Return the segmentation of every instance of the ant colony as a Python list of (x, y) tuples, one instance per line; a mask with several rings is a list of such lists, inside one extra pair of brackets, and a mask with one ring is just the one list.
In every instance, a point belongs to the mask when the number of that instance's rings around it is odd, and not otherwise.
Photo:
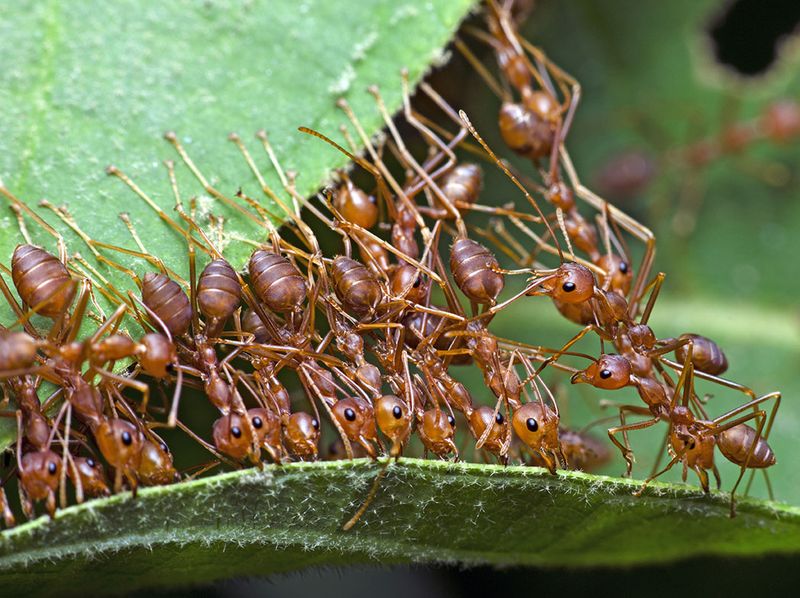
[[(283, 169), (264, 131), (256, 136), (265, 153), (252, 154), (238, 134), (229, 137), (261, 186), (265, 202), (240, 191), (231, 197), (211, 185), (174, 133), (165, 135), (176, 156), (165, 164), (175, 210), (165, 211), (119, 167), (107, 168), (127, 192), (154, 210), (188, 256), (188, 279), (147, 250), (130, 217), (122, 215), (136, 250), (91, 238), (66, 208), (43, 202), (36, 213), (0, 181), (0, 192), (15, 214), (24, 240), (0, 274), (0, 290), (16, 320), (0, 325), (0, 383), (3, 389), (3, 415), (16, 420), (17, 440), (3, 471), (0, 506), (7, 527), (19, 517), (4, 488), (15, 475), (23, 516), (33, 518), (41, 502), (50, 515), (68, 504), (146, 486), (170, 484), (214, 470), (302, 460), (367, 458), (386, 461), (363, 507), (344, 525), (351, 528), (367, 509), (390, 462), (411, 455), (454, 460), (467, 458), (543, 467), (552, 474), (564, 469), (594, 470), (619, 453), (629, 476), (635, 459), (628, 436), (653, 434), (663, 440), (660, 459), (638, 491), (674, 466), (694, 472), (704, 492), (710, 491), (709, 471), (719, 487), (718, 459), (733, 462), (739, 475), (731, 487), (731, 514), (735, 513), (735, 494), (748, 470), (767, 469), (777, 461), (767, 441), (781, 398), (777, 392), (762, 395), (724, 377), (729, 362), (716, 342), (693, 333), (661, 339), (648, 323), (665, 276), (652, 271), (656, 241), (650, 230), (581, 184), (565, 146), (581, 92), (579, 84), (517, 33), (512, 7), (487, 1), (484, 28), (466, 26), (454, 45), (500, 98), (499, 134), (509, 150), (533, 166), (528, 175), (498, 156), (466, 117), (424, 82), (417, 93), (439, 114), (427, 117), (412, 106), (406, 73), (400, 75), (404, 98), (402, 114), (394, 121), (376, 87), (369, 88), (388, 132), (372, 141), (345, 100), (337, 102), (345, 120), (342, 146), (320, 132), (301, 127), (308, 143), (327, 143), (356, 163), (354, 172), (337, 172), (337, 183), (310, 200), (295, 191), (295, 173)], [(207, 194), (266, 231), (265, 242), (238, 240), (253, 245), (249, 260), (241, 272), (226, 261), (214, 223), (201, 222), (194, 202), (181, 199), (177, 168), (196, 179)], [(564, 398), (551, 387), (561, 379), (610, 391), (633, 386), (641, 401), (616, 405), (608, 443), (561, 421)], [(575, 335), (553, 349), (499, 337), (492, 330), (492, 320), (512, 305), (551, 300), (559, 315), (577, 325)], [(503, 171), (519, 200), (500, 206), (481, 203), (484, 164)], [(179, 472), (164, 437), (185, 433), (208, 454), (208, 461)], [(715, 417), (694, 385), (701, 378), (742, 398)], [(183, 421), (199, 402), (180, 401), (189, 391), (206, 398), (217, 420), (201, 428)], [(68, 252), (63, 237), (40, 215), (46, 213), (78, 235), (92, 261)], [(473, 367), (483, 377), (483, 389), (469, 391), (457, 373)], [(32, 243), (28, 226), (51, 235), (58, 255)], [(326, 227), (337, 234), (332, 251), (323, 252), (315, 231)], [(258, 163), (264, 161), (283, 183), (280, 192), (268, 187)], [(105, 277), (120, 270), (137, 291), (119, 289)], [(495, 73), (477, 58), (477, 46), (486, 46), (496, 59)], [(571, 350), (580, 340), (600, 342), (592, 355)], [(126, 266), (132, 257), (146, 264), (146, 272)], [(100, 307), (99, 296), (115, 307), (109, 314)], [(466, 152), (484, 163), (461, 161)], [(79, 334), (90, 319), (91, 336)], [(359, 158), (356, 137), (367, 152)], [(519, 280), (512, 294), (505, 286)]]

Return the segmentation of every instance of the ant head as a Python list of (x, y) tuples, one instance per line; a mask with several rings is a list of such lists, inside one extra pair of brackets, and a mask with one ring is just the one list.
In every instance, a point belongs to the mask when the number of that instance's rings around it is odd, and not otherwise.
[(610, 281), (609, 288), (614, 291), (626, 296), (630, 289), (633, 278), (633, 270), (628, 261), (621, 257), (615, 254), (603, 254), (597, 262), (597, 266), (604, 270), (607, 274), (606, 280)]
[(251, 454), (253, 450), (254, 441), (249, 423), (245, 418), (234, 412), (220, 418), (214, 423), (212, 436), (217, 449), (223, 453), (236, 460), (242, 460)]
[(280, 420), (276, 414), (269, 410), (262, 408), (251, 408), (247, 413), (253, 430), (256, 436), (259, 445), (268, 449), (272, 449), (277, 452), (280, 448)]
[(166, 336), (155, 333), (149, 333), (142, 337), (140, 343), (142, 347), (139, 357), (139, 362), (145, 372), (149, 375), (155, 378), (160, 379), (166, 378), (170, 369), (177, 361), (177, 355), (175, 345)]
[(431, 282), (425, 278), (417, 268), (407, 263), (402, 263), (395, 268), (391, 276), (391, 291), (393, 297), (403, 297), (409, 301), (416, 303), (424, 303)]
[(480, 438), (485, 432), (487, 427), (492, 427), (483, 445), (486, 449), (497, 453), (502, 447), (506, 437), (508, 424), (503, 414), (498, 411), (496, 415), (493, 408), (484, 405), (477, 408), (469, 414), (468, 421), (472, 435), (476, 438)]
[(455, 431), (455, 420), (452, 415), (442, 410), (430, 409), (423, 413), (421, 427), (424, 435), (433, 444), (444, 443), (452, 439)]
[(115, 418), (103, 421), (95, 432), (95, 439), (100, 450), (104, 457), (113, 467), (126, 469), (134, 467), (138, 460), (143, 442), (143, 438), (139, 429), (133, 424), (127, 421)]
[(36, 500), (45, 498), (58, 488), (62, 466), (62, 461), (59, 455), (51, 450), (40, 450), (26, 453), (22, 458), (22, 466), (19, 471), (20, 481), (28, 494)]
[[(90, 457), (74, 457), (73, 460), (80, 479), (81, 485), (85, 494), (92, 497), (105, 496), (109, 495), (110, 491), (104, 469), (101, 463)], [(68, 467), (68, 472), (71, 477), (74, 475), (72, 469)]]
[(367, 194), (362, 190), (354, 185), (349, 181), (339, 186), (334, 195), (333, 204), (335, 208), (346, 221), (366, 229), (371, 229), (377, 222), (379, 214), (376, 198)]
[(394, 444), (400, 444), (405, 441), (411, 431), (412, 419), (412, 415), (410, 410), (404, 401), (395, 395), (382, 395), (375, 403), (375, 417), (378, 427), (384, 435), (391, 439)]
[(542, 285), (555, 300), (570, 304), (585, 302), (593, 296), (595, 288), (595, 278), (592, 272), (586, 267), (574, 262), (565, 262), (559, 266), (554, 275), (543, 282)]
[(631, 383), (632, 368), (629, 360), (621, 355), (611, 354), (604, 354), (595, 362), (585, 369), (574, 374), (571, 379), (572, 384), (581, 383), (587, 383), (599, 388), (607, 390), (616, 390)]
[(361, 435), (367, 419), (362, 404), (354, 397), (339, 400), (334, 405), (332, 409), (333, 414), (343, 429), (350, 440), (357, 440)]
[(292, 413), (285, 425), (284, 439), (290, 452), (299, 457), (303, 458), (316, 459), (318, 452), (318, 445), (320, 434), (320, 424), (317, 419), (305, 412)]
[(525, 445), (535, 450), (545, 449), (558, 451), (559, 447), (558, 440), (558, 416), (547, 407), (538, 402), (531, 402), (525, 404), (514, 412), (512, 420), (513, 428), (516, 434)]
[(164, 443), (145, 440), (141, 448), (139, 463), (137, 467), (137, 476), (143, 485), (159, 485), (168, 484), (174, 482), (180, 477), (174, 466), (172, 456)]
[(652, 349), (655, 345), (657, 339), (651, 328), (647, 325), (643, 324), (637, 324), (632, 326), (628, 329), (628, 333), (632, 346), (636, 349)]

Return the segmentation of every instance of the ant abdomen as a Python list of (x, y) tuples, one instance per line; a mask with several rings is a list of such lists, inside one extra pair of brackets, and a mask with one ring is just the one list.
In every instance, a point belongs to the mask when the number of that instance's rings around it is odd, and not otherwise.
[(163, 323), (173, 336), (181, 336), (187, 332), (192, 318), (192, 310), (190, 301), (179, 284), (163, 274), (147, 272), (142, 279), (142, 301)]
[(215, 259), (206, 266), (198, 279), (197, 294), (197, 301), (200, 312), (210, 321), (208, 335), (213, 336), (221, 325), (231, 317), (240, 304), (242, 291), (241, 285), (235, 271), (228, 262), (222, 259)]
[(8, 332), (0, 331), (0, 372), (5, 371), (20, 370), (28, 368), (33, 364), (36, 357), (38, 344), (34, 338), (24, 332)]
[(500, 270), (499, 263), (491, 251), (476, 241), (466, 238), (458, 238), (451, 249), (450, 267), (455, 281), (460, 290), (472, 301), (479, 304), (494, 304), (497, 297), (504, 288), (504, 277)]
[(28, 306), (36, 309), (39, 314), (52, 319), (56, 318), (66, 311), (72, 301), (76, 288), (66, 267), (60, 260), (46, 251), (36, 246), (26, 244), (17, 246), (13, 253), (11, 269), (13, 282), (23, 302)]
[(333, 280), (335, 293), (346, 309), (360, 315), (364, 315), (375, 309), (382, 299), (383, 295), (380, 283), (370, 270), (361, 263), (346, 256), (337, 256), (331, 266), (331, 275)]
[(608, 462), (611, 458), (611, 453), (605, 445), (589, 434), (559, 427), (559, 440), (561, 451), (567, 461), (566, 466), (571, 470), (577, 470), (590, 472), (596, 470)]
[(477, 200), (482, 188), (483, 177), (481, 168), (477, 164), (469, 163), (457, 164), (444, 178), (440, 186), (443, 193), (451, 202), (461, 204), (458, 207), (462, 213), (468, 211), (467, 204), (474, 204)]
[(539, 118), (532, 112), (520, 104), (505, 102), (501, 107), (498, 119), (498, 124), (502, 138), (511, 150), (520, 155), (535, 159), (546, 157), (551, 153), (553, 138), (553, 131), (550, 125)]
[(247, 332), (253, 335), (253, 342), (261, 344), (266, 343), (272, 337), (257, 312), (251, 309), (249, 309), (244, 312), (242, 319), (242, 329)]
[(738, 465), (743, 465), (747, 463), (747, 468), (766, 468), (776, 464), (776, 457), (773, 451), (765, 439), (758, 435), (755, 429), (745, 424), (740, 424), (720, 433), (717, 438), (718, 447), (724, 456), (730, 461)]
[[(679, 336), (681, 340), (691, 339), (693, 348), (691, 361), (696, 370), (713, 375), (718, 376), (728, 370), (728, 360), (721, 348), (712, 340), (706, 337), (699, 335), (690, 333)], [(687, 345), (683, 345), (676, 349), (675, 354), (677, 359), (682, 363), (685, 361), (687, 350)]]
[(251, 255), (248, 265), (251, 285), (259, 299), (273, 311), (281, 313), (300, 311), (307, 294), (307, 288), (306, 281), (294, 265), (285, 257), (276, 253), (264, 250), (257, 250)]
[(371, 268), (374, 272), (388, 272), (391, 268), (391, 263), (389, 257), (389, 253), (382, 244), (381, 242), (370, 237), (364, 237), (360, 239), (359, 249), (359, 253), (364, 264)]
[(306, 459), (315, 460), (318, 455), (318, 446), (320, 434), (320, 423), (316, 418), (305, 412), (297, 412), (292, 414), (286, 420), (283, 436), (286, 447), (290, 453), (302, 459)]
[(333, 204), (336, 209), (346, 221), (357, 225), (365, 229), (371, 229), (377, 222), (379, 214), (376, 198), (368, 194), (359, 188), (351, 184), (344, 184), (339, 187), (334, 196)]
[(590, 302), (569, 303), (557, 300), (552, 300), (559, 313), (569, 320), (583, 326), (590, 324), (594, 322), (594, 310)]

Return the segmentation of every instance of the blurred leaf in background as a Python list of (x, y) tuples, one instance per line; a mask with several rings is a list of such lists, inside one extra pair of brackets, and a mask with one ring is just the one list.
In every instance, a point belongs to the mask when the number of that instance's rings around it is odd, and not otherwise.
[[(655, 231), (658, 249), (655, 269), (668, 275), (651, 322), (659, 338), (694, 332), (714, 338), (724, 349), (731, 365), (725, 376), (755, 389), (760, 394), (780, 389), (784, 396), (771, 442), (779, 458), (770, 476), (778, 499), (800, 504), (800, 471), (792, 462), (800, 427), (800, 380), (800, 278), (795, 256), (800, 255), (800, 179), (795, 165), (800, 161), (800, 138), (780, 145), (761, 142), (696, 170), (673, 158), (678, 150), (697, 140), (719, 136), (730, 124), (759, 117), (771, 102), (784, 98), (800, 102), (797, 39), (779, 40), (775, 61), (763, 76), (748, 79), (734, 75), (715, 62), (714, 48), (706, 31), (723, 18), (727, 2), (686, 0), (640, 4), (624, 0), (539, 2), (521, 32), (581, 83), (583, 94), (567, 144), (583, 183), (597, 189), (602, 168), (621, 155), (635, 153), (649, 159), (653, 177), (632, 196), (606, 197)], [(553, 307), (542, 302), (521, 302), (496, 318), (493, 327), (498, 334), (531, 342), (559, 345), (577, 328), (556, 317)], [(493, 147), (504, 148), (497, 132), (498, 101), (464, 64), (453, 66), (466, 74), (469, 83), (448, 89), (453, 104), (464, 108)], [(624, 403), (639, 401), (632, 388), (608, 394), (570, 386), (563, 375), (552, 377), (567, 399), (566, 420), (574, 426), (615, 414), (598, 408), (599, 398)], [(754, 3), (760, 30), (775, 22), (785, 29), (797, 21), (792, 3)], [(659, 440), (658, 434), (631, 434), (637, 454), (636, 478), (648, 475)], [(486, 202), (522, 201), (498, 172), (487, 165)], [(700, 385), (701, 390), (716, 395), (709, 406), (717, 414), (744, 402), (745, 396), (713, 385)], [(726, 41), (746, 57), (759, 37), (754, 33)], [(728, 487), (736, 474), (732, 468), (723, 468), (723, 487)], [(616, 460), (603, 471), (617, 476), (623, 469)], [(592, 354), (600, 348), (595, 340), (581, 346)], [(758, 481), (753, 492), (764, 497), (767, 489)], [(479, 377), (466, 372), (465, 378), (477, 385)], [(462, 89), (484, 89), (483, 93), (464, 94)], [(484, 62), (496, 70), (490, 52)], [(594, 429), (602, 437), (608, 422)], [(680, 479), (678, 470), (666, 479)]]

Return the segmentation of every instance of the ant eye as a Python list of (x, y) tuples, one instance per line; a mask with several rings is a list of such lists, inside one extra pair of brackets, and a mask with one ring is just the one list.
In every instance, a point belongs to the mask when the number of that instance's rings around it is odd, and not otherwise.
[(56, 463), (52, 461), (48, 463), (48, 471), (51, 475), (55, 475), (57, 471), (57, 467)]
[(395, 406), (392, 411), (393, 415), (396, 419), (400, 419), (402, 416), (402, 410), (399, 406)]
[(502, 414), (498, 412), (495, 418), (497, 424), (503, 424), (504, 420), (504, 418)]
[(344, 412), (345, 418), (349, 421), (355, 421), (356, 417), (355, 411), (351, 408), (346, 408)]
[(413, 288), (417, 288), (421, 285), (422, 281), (421, 277), (419, 276), (418, 276), (413, 284)]
[(455, 420), (453, 416), (452, 415), (448, 415), (447, 417), (448, 423), (452, 426), (456, 425), (455, 424)]
[(319, 422), (315, 417), (311, 422), (312, 426), (315, 430), (319, 430), (320, 426)]
[(569, 281), (567, 282), (566, 282), (562, 285), (562, 289), (566, 292), (571, 292), (575, 290), (577, 285), (573, 282)]
[(535, 432), (539, 429), (538, 423), (534, 418), (528, 418), (526, 421), (526, 426), (530, 432)]
[(242, 434), (242, 432), (240, 428), (236, 426), (235, 426), (231, 428), (231, 434), (235, 439), (241, 438)]
[(255, 416), (252, 420), (253, 425), (256, 429), (260, 429), (263, 425), (263, 421), (262, 420), (259, 416)]
[(133, 441), (133, 439), (131, 435), (128, 431), (124, 431), (121, 435), (121, 439), (123, 444), (127, 446), (131, 445)]
[(629, 268), (628, 264), (625, 262), (621, 262), (619, 265), (619, 270), (624, 274), (628, 273)]
[(374, 204), (378, 203), (377, 202), (377, 198), (374, 196), (369, 196), (369, 201)]
[(599, 374), (602, 379), (607, 379), (611, 377), (612, 376), (612, 372), (611, 371), (607, 369), (602, 369)]

